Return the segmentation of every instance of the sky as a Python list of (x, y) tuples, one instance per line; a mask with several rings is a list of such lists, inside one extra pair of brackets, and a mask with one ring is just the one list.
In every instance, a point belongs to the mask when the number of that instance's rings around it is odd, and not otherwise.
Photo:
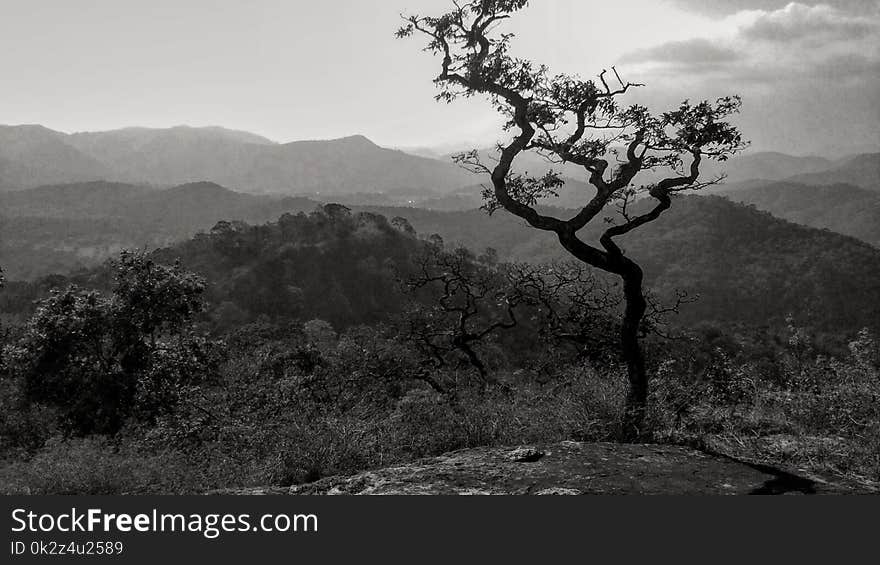
[[(457, 148), (488, 145), (501, 136), (500, 119), (484, 100), (475, 99), (447, 105), (435, 102), (432, 80), (439, 71), (438, 61), (422, 51), (419, 39), (395, 40), (400, 13), (439, 14), (449, 8), (450, 0), (339, 0), (322, 2), (289, 0), (0, 0), (0, 124), (38, 123), (65, 132), (106, 130), (130, 126), (216, 125), (251, 131), (282, 142), (363, 134), (383, 146)], [(880, 147), (880, 0), (639, 0), (536, 0), (506, 24), (515, 35), (513, 54), (548, 64), (552, 70), (592, 77), (614, 64), (626, 80), (647, 84), (623, 101), (643, 103), (659, 110), (673, 107), (684, 98), (695, 100), (737, 93), (745, 98), (738, 124), (755, 149), (801, 154), (838, 155)]]

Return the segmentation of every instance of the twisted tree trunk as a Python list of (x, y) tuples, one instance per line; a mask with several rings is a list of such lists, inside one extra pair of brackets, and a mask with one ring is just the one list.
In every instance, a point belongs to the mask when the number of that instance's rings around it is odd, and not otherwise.
[(625, 310), (621, 328), (621, 348), (623, 360), (626, 364), (629, 388), (626, 400), (623, 434), (625, 439), (634, 440), (642, 437), (648, 397), (648, 379), (644, 356), (639, 339), (640, 326), (647, 309), (647, 302), (644, 296), (642, 286), (643, 275), (641, 269), (637, 267), (623, 276), (624, 284)]

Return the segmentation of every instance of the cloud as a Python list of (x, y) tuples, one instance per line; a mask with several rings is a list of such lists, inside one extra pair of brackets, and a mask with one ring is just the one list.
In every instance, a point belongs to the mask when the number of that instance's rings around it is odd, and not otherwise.
[(664, 107), (679, 98), (712, 98), (732, 93), (741, 94), (745, 100), (740, 122), (744, 133), (757, 147), (820, 153), (829, 147), (876, 146), (880, 122), (876, 107), (880, 94), (880, 13), (857, 13), (829, 5), (817, 6), (801, 2), (775, 3), (744, 0), (725, 3), (747, 8), (763, 7), (763, 9), (742, 11), (711, 20), (717, 27), (702, 32), (702, 38), (667, 43), (632, 51), (623, 57), (628, 78), (660, 88), (640, 102)]
[[(690, 11), (707, 15), (727, 15), (747, 10), (758, 10), (771, 11), (780, 9), (789, 4), (791, 0), (669, 0), (672, 4)], [(867, 14), (876, 13), (880, 4), (877, 0), (816, 0), (807, 3), (812, 6), (821, 5), (830, 6), (849, 13)]]
[(636, 50), (622, 56), (621, 63), (656, 63), (669, 64), (679, 67), (697, 67), (709, 65), (713, 66), (736, 61), (741, 59), (742, 55), (735, 49), (713, 43), (710, 39), (697, 38), (688, 40), (668, 42), (654, 47)]
[(839, 40), (847, 41), (862, 38), (878, 29), (877, 21), (865, 16), (851, 15), (828, 5), (809, 6), (793, 2), (778, 10), (756, 12), (754, 19), (740, 29), (743, 38), (767, 41), (786, 42), (806, 39), (816, 42), (825, 42)]
[(760, 10), (741, 12), (728, 17), (729, 31), (723, 37), (701, 38), (666, 43), (633, 51), (623, 56), (621, 61), (641, 67), (638, 71), (665, 76), (683, 71), (712, 80), (727, 80), (733, 83), (768, 84), (781, 81), (820, 81), (831, 77), (851, 82), (858, 80), (872, 84), (877, 83), (877, 69), (880, 64), (880, 11), (876, 16), (852, 15), (830, 6), (809, 6), (794, 1), (777, 10)]

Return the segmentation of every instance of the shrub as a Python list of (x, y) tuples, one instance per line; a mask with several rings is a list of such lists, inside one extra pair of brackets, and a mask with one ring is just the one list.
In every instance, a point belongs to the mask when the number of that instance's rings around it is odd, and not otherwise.
[(123, 253), (116, 265), (116, 283), (111, 298), (94, 291), (84, 291), (74, 286), (62, 291), (55, 291), (39, 304), (36, 312), (26, 327), (22, 338), (6, 351), (10, 373), (23, 383), (24, 394), (29, 401), (57, 407), (64, 431), (80, 435), (116, 433), (132, 414), (149, 419), (173, 407), (180, 389), (202, 381), (213, 372), (219, 359), (219, 347), (195, 336), (192, 319), (202, 308), (201, 295), (204, 285), (200, 279), (182, 271), (178, 265), (171, 267), (158, 265), (141, 255)]

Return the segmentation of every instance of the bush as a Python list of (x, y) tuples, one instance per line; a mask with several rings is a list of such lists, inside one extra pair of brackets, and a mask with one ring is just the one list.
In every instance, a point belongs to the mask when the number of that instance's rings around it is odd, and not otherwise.
[(219, 360), (219, 347), (195, 336), (194, 317), (202, 309), (201, 294), (205, 285), (199, 278), (182, 271), (178, 265), (171, 267), (158, 265), (141, 255), (124, 253), (115, 265), (116, 281), (112, 296), (106, 298), (96, 291), (84, 291), (74, 286), (62, 291), (53, 291), (49, 298), (42, 300), (19, 341), (6, 350), (6, 363), (13, 378), (21, 381), (26, 400), (58, 408), (64, 431), (80, 435), (116, 433), (133, 415), (149, 420), (172, 408), (181, 388), (201, 382), (213, 373)]
[(723, 351), (717, 351), (712, 360), (698, 371), (691, 357), (670, 358), (660, 366), (653, 386), (650, 421), (655, 440), (705, 445), (707, 441), (725, 452), (763, 461), (769, 461), (836, 475), (845, 475), (861, 480), (880, 481), (880, 379), (870, 353), (874, 351), (874, 342), (864, 331), (850, 347), (850, 355), (836, 359), (817, 354), (809, 345), (809, 336), (800, 329), (778, 355), (775, 367), (768, 371), (766, 365), (731, 357)]

